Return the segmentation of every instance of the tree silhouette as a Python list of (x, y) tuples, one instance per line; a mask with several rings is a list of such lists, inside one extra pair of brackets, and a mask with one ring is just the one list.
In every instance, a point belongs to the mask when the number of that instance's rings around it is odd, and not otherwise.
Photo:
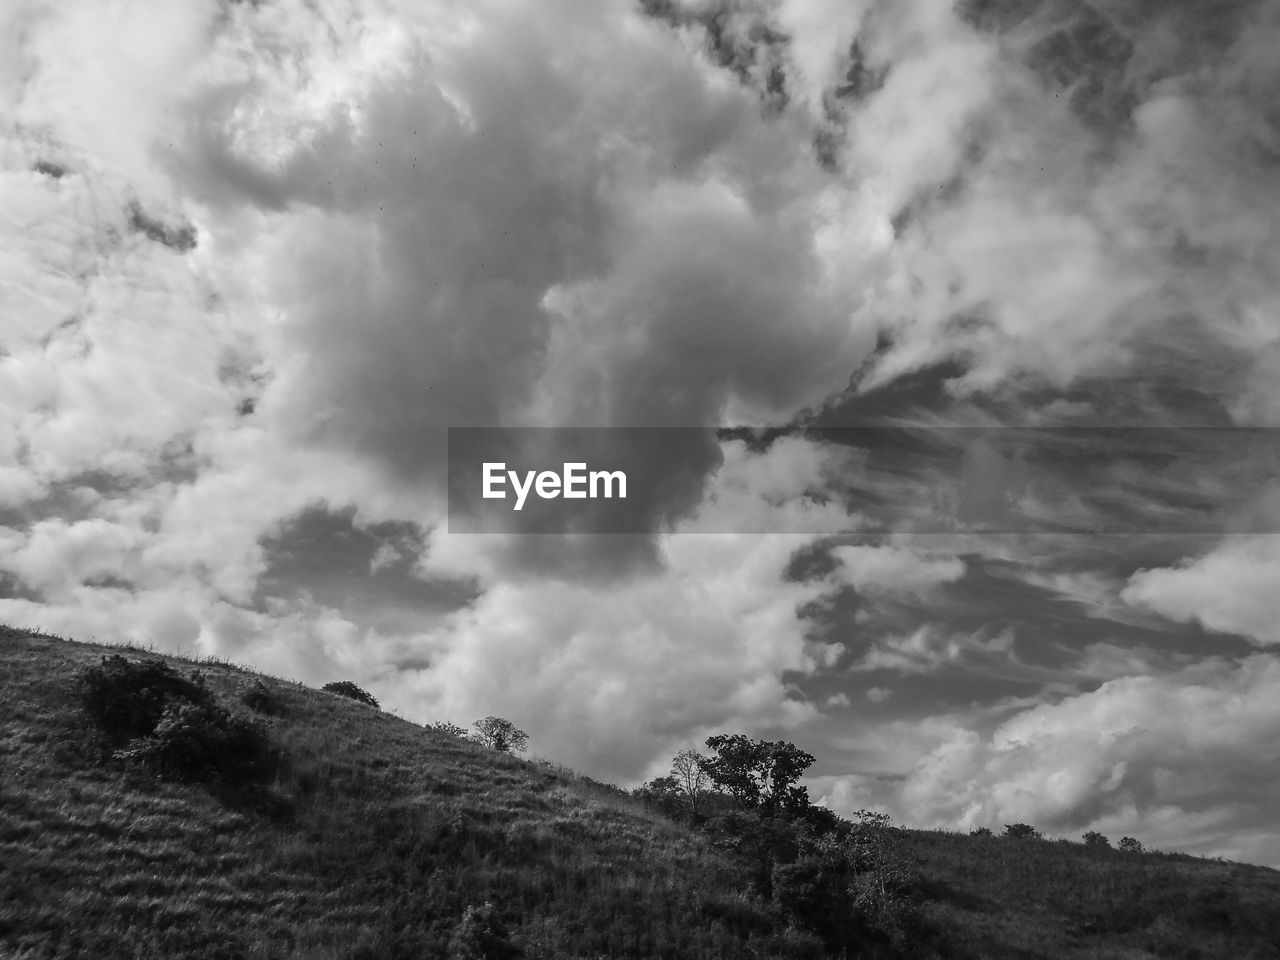
[(672, 761), (671, 778), (679, 792), (685, 796), (691, 816), (699, 816), (701, 799), (711, 787), (712, 782), (704, 767), (705, 757), (692, 749), (681, 749)]
[(705, 744), (715, 753), (699, 762), (702, 768), (713, 782), (728, 792), (744, 809), (762, 808), (768, 815), (778, 811), (796, 812), (809, 806), (808, 790), (793, 785), (816, 758), (788, 742), (756, 740), (741, 734), (709, 736)]
[(333, 693), (379, 708), (379, 703), (375, 697), (352, 682), (345, 680), (325, 684), (322, 688), (325, 691)]
[(522, 752), (527, 748), (528, 735), (514, 725), (511, 721), (504, 718), (490, 716), (474, 722), (477, 741), (499, 752)]

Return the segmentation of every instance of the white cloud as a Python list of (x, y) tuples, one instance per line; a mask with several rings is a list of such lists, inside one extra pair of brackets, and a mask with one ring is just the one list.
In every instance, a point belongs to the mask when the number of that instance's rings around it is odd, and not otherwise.
[[(902, 780), (891, 782), (856, 780), (841, 788), (830, 784), (829, 802), (837, 809), (874, 798), (907, 822), (960, 828), (1028, 821), (1049, 831), (1079, 831), (1096, 824), (1171, 848), (1213, 852), (1258, 862), (1280, 862), (1280, 846), (1251, 847), (1248, 839), (1265, 820), (1277, 783), (1273, 732), (1280, 720), (1280, 660), (1262, 653), (1235, 664), (1210, 660), (1168, 675), (1114, 679), (1092, 692), (1021, 710), (986, 735), (971, 729), (957, 729), (918, 759)], [(1206, 818), (1217, 824), (1211, 832), (1199, 835), (1196, 824)]]
[(1272, 536), (1229, 538), (1202, 557), (1187, 560), (1177, 567), (1141, 570), (1132, 575), (1120, 595), (1125, 602), (1154, 611), (1175, 620), (1185, 622), (1196, 621), (1214, 632), (1242, 634), (1260, 646), (1280, 645), (1280, 594), (1275, 587), (1280, 581), (1280, 540)]
[(840, 546), (831, 552), (841, 565), (833, 574), (834, 578), (872, 596), (915, 595), (926, 594), (943, 584), (957, 581), (964, 575), (965, 564), (960, 558), (942, 551), (937, 552), (905, 545), (890, 544), (881, 546), (858, 545)]
[[(842, 390), (884, 335), (863, 385), (881, 384), (938, 359), (961, 358), (968, 370), (955, 389), (1015, 401), (1024, 386), (1064, 389), (1100, 375), (1183, 384), (1240, 421), (1271, 422), (1278, 414), (1274, 138), (1276, 13), (1261, 15), (1226, 58), (1198, 58), (1140, 93), (1132, 137), (1098, 134), (1015, 59), (1036, 37), (1002, 45), (957, 21), (949, 4), (783, 0), (773, 22), (790, 33), (792, 109), (767, 117), (756, 94), (628, 3), (276, 2), (219, 6), (71, 0), (0, 8), (0, 360), (0, 567), (21, 595), (0, 601), (0, 619), (231, 657), (312, 681), (355, 675), (412, 716), (510, 711), (550, 754), (624, 777), (713, 725), (810, 724), (818, 712), (782, 680), (822, 670), (838, 647), (812, 644), (795, 609), (845, 584), (880, 602), (920, 603), (963, 579), (959, 552), (903, 545), (840, 548), (832, 576), (806, 585), (781, 580), (792, 550), (851, 522), (838, 505), (804, 499), (850, 465), (835, 451), (790, 438), (759, 458), (732, 443), (686, 538), (540, 543), (450, 536), (440, 529), (442, 428), (455, 424), (780, 422)], [(990, 737), (972, 717), (883, 728), (894, 747), (928, 754), (897, 792), (870, 777), (835, 785), (832, 796), (894, 796), (904, 817), (948, 822), (1005, 816), (1175, 831), (1178, 810), (1206, 844), (1232, 825), (1250, 837), (1244, 757), (1267, 713), (1268, 660), (1113, 682), (1092, 694), (1022, 711)], [(484, 592), (469, 606), (414, 633), (382, 634), (318, 597), (258, 597), (266, 537), (314, 503), (420, 524), (428, 545), (418, 573), (472, 578)], [(1130, 605), (1274, 644), (1276, 555), (1263, 541), (1241, 541), (1176, 569), (1140, 571), (1123, 594)], [(884, 85), (847, 111), (834, 171), (814, 162), (815, 119), (855, 34)], [(936, 630), (889, 637), (865, 661), (913, 672), (968, 655), (1007, 655), (1007, 637)], [(164, 223), (195, 225), (198, 248), (179, 254), (134, 229), (132, 205)], [(1143, 665), (1096, 646), (1088, 672), (1130, 674)], [(1235, 798), (1196, 774), (1199, 757), (1220, 758)], [(1061, 589), (1102, 605), (1098, 585), (1083, 574)], [(1159, 407), (1154, 391), (1135, 390), (1127, 414)], [(1098, 412), (1078, 398), (1048, 409), (1078, 417)], [(1094, 732), (1103, 720), (1122, 733), (1103, 743)], [(646, 562), (605, 562), (632, 549)]]

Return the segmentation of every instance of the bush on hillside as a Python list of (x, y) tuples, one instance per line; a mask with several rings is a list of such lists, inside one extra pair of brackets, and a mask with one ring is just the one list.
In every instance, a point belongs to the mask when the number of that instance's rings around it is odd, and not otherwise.
[(449, 945), (448, 960), (513, 960), (521, 955), (521, 951), (511, 942), (508, 931), (502, 923), (491, 903), (487, 902), (480, 907), (468, 906)]
[(88, 717), (101, 729), (112, 737), (126, 739), (147, 736), (155, 730), (170, 703), (179, 702), (205, 706), (213, 702), (213, 695), (205, 686), (202, 675), (194, 671), (186, 679), (161, 659), (130, 661), (119, 655), (101, 658), (101, 664), (83, 670), (77, 680), (81, 704)]
[(271, 716), (282, 716), (286, 711), (284, 703), (277, 692), (258, 677), (241, 689), (240, 702), (256, 712)]
[(1002, 836), (1011, 839), (1042, 839), (1042, 835), (1037, 829), (1030, 825), (1025, 823), (1006, 824), (1005, 830)]
[(115, 655), (102, 658), (100, 664), (82, 671), (77, 680), (82, 708), (91, 720), (115, 742), (128, 741), (113, 753), (114, 758), (142, 763), (164, 777), (237, 786), (259, 781), (274, 768), (273, 754), (264, 729), (259, 724), (233, 714), (218, 704), (198, 670), (184, 677), (159, 657), (137, 662)]
[(1104, 835), (1096, 831), (1090, 831), (1085, 833), (1082, 837), (1084, 845), (1087, 849), (1096, 850), (1109, 850), (1111, 847), (1109, 839)]
[(369, 705), (375, 708), (380, 708), (379, 702), (369, 693), (350, 681), (343, 680), (324, 684), (322, 690), (340, 695)]
[(265, 731), (259, 723), (237, 716), (215, 704), (175, 703), (169, 703), (151, 736), (134, 739), (128, 748), (117, 752), (119, 758), (144, 763), (162, 776), (183, 781), (213, 782), (235, 787), (262, 781), (274, 768), (272, 753)]
[(467, 739), (469, 735), (468, 731), (462, 727), (447, 721), (438, 721), (427, 725), (429, 729), (454, 737), (462, 739)]
[(1139, 853), (1143, 852), (1143, 847), (1140, 841), (1134, 838), (1126, 836), (1122, 838), (1118, 843), (1118, 849), (1124, 852), (1131, 853)]

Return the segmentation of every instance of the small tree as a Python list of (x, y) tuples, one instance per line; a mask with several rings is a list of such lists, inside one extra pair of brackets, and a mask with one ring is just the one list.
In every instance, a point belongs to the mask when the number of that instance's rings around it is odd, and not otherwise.
[(684, 795), (675, 777), (665, 776), (656, 778), (634, 789), (631, 795), (644, 803), (647, 808), (656, 809), (664, 815), (676, 819), (682, 818), (687, 809)]
[(695, 818), (699, 816), (701, 800), (711, 787), (711, 781), (704, 768), (705, 757), (692, 749), (682, 749), (676, 754), (671, 766), (671, 775), (678, 790), (686, 800), (690, 814)]
[(1109, 850), (1111, 847), (1109, 839), (1104, 835), (1096, 831), (1089, 831), (1082, 835), (1083, 843), (1087, 849), (1096, 850)]
[(369, 693), (350, 681), (343, 680), (325, 684), (322, 688), (325, 691), (337, 694), (369, 705), (375, 708), (379, 708), (379, 702)]
[(449, 944), (448, 960), (505, 960), (519, 956), (520, 951), (512, 943), (508, 932), (491, 903), (486, 902), (481, 906), (468, 906)]
[(1135, 838), (1126, 836), (1121, 838), (1118, 844), (1119, 850), (1128, 853), (1139, 853), (1143, 852), (1143, 845)]
[(476, 729), (475, 740), (499, 752), (522, 752), (527, 748), (529, 736), (510, 721), (504, 718), (489, 716), (472, 724)]
[(1041, 834), (1037, 829), (1030, 825), (1025, 823), (1006, 824), (1003, 836), (1012, 839), (1042, 839)]

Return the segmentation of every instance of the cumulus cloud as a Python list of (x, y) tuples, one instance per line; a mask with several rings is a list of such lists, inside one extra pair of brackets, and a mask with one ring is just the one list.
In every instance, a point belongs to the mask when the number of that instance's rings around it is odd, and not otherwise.
[[(1021, 710), (986, 734), (973, 729), (955, 730), (943, 737), (893, 783), (853, 781), (832, 788), (827, 801), (840, 810), (871, 799), (888, 804), (906, 821), (966, 828), (1028, 821), (1056, 833), (1077, 832), (1096, 825), (1181, 849), (1226, 848), (1231, 855), (1260, 862), (1276, 862), (1280, 852), (1273, 842), (1261, 849), (1250, 842), (1257, 825), (1265, 821), (1277, 770), (1270, 734), (1279, 720), (1276, 697), (1280, 666), (1272, 657), (1257, 655), (1237, 663), (1211, 660), (1160, 676), (1127, 677), (1105, 683), (1096, 691)], [(1196, 839), (1194, 823), (1199, 817), (1217, 822), (1211, 835)], [(1229, 839), (1233, 824), (1242, 831), (1237, 839)]]
[(1202, 556), (1187, 560), (1175, 567), (1140, 570), (1133, 574), (1120, 595), (1124, 601), (1182, 622), (1195, 621), (1212, 631), (1239, 634), (1264, 647), (1280, 644), (1280, 601), (1275, 586), (1280, 580), (1280, 544), (1273, 536), (1230, 538)]
[[(624, 3), (307, 2), (97, 5), (12, 2), (0, 10), (0, 598), (0, 617), (70, 633), (231, 657), (312, 682), (349, 674), (414, 718), (508, 711), (550, 752), (598, 773), (635, 778), (671, 748), (726, 726), (832, 735), (820, 703), (860, 723), (860, 709), (888, 717), (878, 758), (921, 757), (897, 787), (868, 773), (833, 781), (832, 798), (882, 797), (910, 821), (959, 824), (1016, 817), (1074, 829), (1089, 822), (1170, 838), (1179, 810), (1203, 849), (1234, 851), (1265, 824), (1246, 757), (1262, 743), (1275, 662), (1230, 644), (1274, 645), (1274, 552), (1261, 540), (1230, 541), (1180, 566), (1135, 544), (1084, 549), (1035, 540), (832, 544), (860, 519), (835, 492), (861, 462), (849, 450), (796, 435), (761, 449), (737, 440), (713, 444), (674, 495), (676, 537), (456, 537), (444, 529), (444, 440), (447, 426), (779, 426), (795, 422), (1274, 424), (1280, 406), (1277, 332), (1277, 10), (1255, 1), (1219, 5), (937, 2)], [(357, 532), (391, 521), (417, 531), (400, 546), (367, 552), (347, 591), (315, 591), (281, 559), (307, 510), (343, 513)], [(1023, 687), (975, 690), (993, 711), (926, 717), (924, 686), (955, 665)], [(401, 594), (460, 585), (451, 603), (375, 618), (363, 578), (382, 578)], [(850, 676), (844, 648), (858, 640), (863, 663), (893, 670), (895, 685), (813, 693), (807, 681)], [(904, 477), (892, 495), (926, 504), (945, 477)], [(793, 571), (798, 549), (827, 556), (807, 578)], [(975, 557), (1023, 566), (1011, 585)], [(1032, 599), (1054, 613), (1013, 631)], [(1197, 770), (1200, 757), (1220, 757), (1218, 788)], [(702, 22), (722, 5), (733, 13), (718, 36)], [(1210, 650), (1182, 623), (1224, 633)], [(1104, 679), (1088, 694), (1062, 685)]]

